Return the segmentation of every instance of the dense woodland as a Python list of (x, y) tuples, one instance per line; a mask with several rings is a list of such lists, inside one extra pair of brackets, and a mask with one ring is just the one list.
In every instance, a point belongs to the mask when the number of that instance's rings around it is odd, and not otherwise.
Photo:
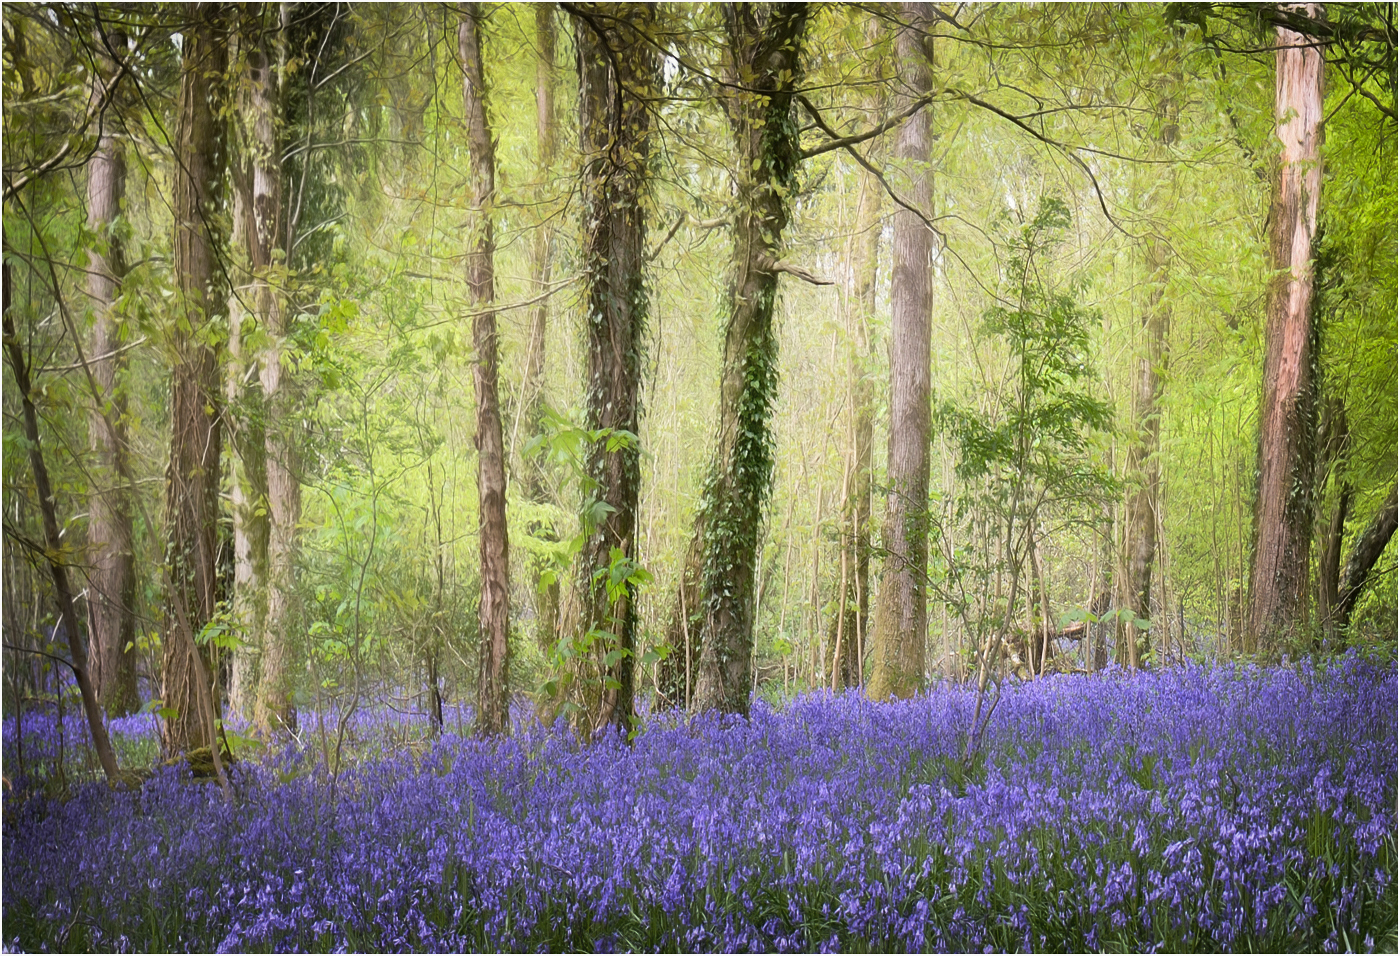
[(587, 734), (672, 707), (747, 713), (754, 697), (861, 686), (871, 698), (908, 697), (938, 681), (971, 682), (980, 691), (1046, 674), (1246, 656), (1265, 662), (1396, 640), (1396, 23), (1392, 4), (103, 4), (4, 5), (4, 708), (82, 706), (109, 778), (117, 775), (103, 717), (157, 711), (167, 754), (209, 748), (222, 727), (265, 738), (297, 733), (300, 715), (385, 706), (443, 723), (444, 706), (470, 703), (477, 733), (509, 731), (511, 700)]

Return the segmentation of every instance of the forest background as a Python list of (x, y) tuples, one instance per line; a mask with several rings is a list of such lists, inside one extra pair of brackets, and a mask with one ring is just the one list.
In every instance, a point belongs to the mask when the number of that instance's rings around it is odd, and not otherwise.
[[(268, 735), (295, 731), (298, 711), (382, 704), (442, 721), (444, 700), (474, 702), (479, 729), (505, 729), (509, 693), (584, 727), (634, 724), (634, 702), (745, 711), (750, 695), (858, 685), (904, 696), (934, 678), (965, 680), (1256, 654), (1264, 660), (1396, 638), (1396, 84), (1394, 6), (1094, 5), (124, 5), (6, 4), (4, 11), (4, 588), (6, 709), (83, 695), (90, 716), (158, 709), (170, 751), (209, 746), (225, 713)], [(1321, 186), (1301, 271), (1277, 257), (1289, 170)], [(1260, 435), (1269, 372), (1306, 368), (1281, 451)], [(1275, 303), (1305, 284), (1312, 296), (1288, 345), (1272, 349)], [(1283, 66), (1311, 72), (1317, 110), (1286, 106)], [(1281, 160), (1280, 138), (1294, 121), (1310, 124), (1314, 156)], [(1287, 569), (1280, 598), (1252, 580), (1263, 552)], [(1272, 460), (1288, 463), (1282, 485), (1260, 482)]]

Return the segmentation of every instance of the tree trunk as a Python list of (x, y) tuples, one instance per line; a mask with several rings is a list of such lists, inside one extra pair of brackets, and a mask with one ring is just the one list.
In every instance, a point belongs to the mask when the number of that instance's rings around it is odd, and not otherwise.
[[(536, 64), (536, 118), (538, 153), (536, 176), (538, 180), (535, 201), (543, 206), (548, 192), (547, 185), (556, 156), (555, 109), (555, 68), (556, 50), (555, 3), (543, 2), (535, 6), (539, 52)], [(543, 432), (544, 395), (549, 300), (543, 297), (531, 310), (529, 340), (522, 387), (524, 395), (523, 413), (530, 435), (537, 436)], [(553, 569), (550, 562), (536, 562), (531, 574), (537, 585), (534, 590), (536, 605), (536, 641), (541, 651), (547, 654), (559, 635), (559, 585), (556, 576), (542, 586), (538, 586), (543, 572)], [(552, 218), (542, 212), (534, 232), (531, 265), (535, 295), (546, 296), (551, 279), (553, 229)], [(526, 501), (541, 503), (546, 500), (546, 483), (540, 460), (523, 462), (523, 495)], [(556, 530), (541, 523), (533, 523), (530, 533), (557, 540)]]
[(481, 594), (478, 615), (481, 644), (478, 690), (477, 733), (501, 734), (509, 731), (508, 697), (509, 633), (508, 546), (503, 438), (497, 381), (497, 335), (494, 303), (494, 266), (493, 207), (495, 200), (495, 173), (493, 144), (487, 118), (481, 36), (484, 14), (479, 3), (465, 3), (459, 31), (459, 49), (464, 75), (464, 105), (471, 159), (470, 178), (472, 232), (467, 257), (467, 284), (474, 317), (473, 334), (475, 349), (474, 383), (476, 396)]
[(1336, 503), (1324, 527), (1321, 513), (1316, 519), (1321, 530), (1317, 574), (1317, 589), (1318, 639), (1330, 639), (1336, 635), (1335, 609), (1339, 601), (1342, 547), (1346, 521), (1350, 511), (1352, 489), (1345, 475), (1345, 460), (1350, 442), (1344, 406), (1335, 399), (1323, 406), (1320, 430), (1318, 473), (1319, 512), (1325, 510), (1326, 500), (1320, 496), (1330, 474), (1337, 489)]
[[(1270, 214), (1269, 252), (1274, 275), (1268, 285), (1262, 403), (1259, 418), (1258, 482), (1255, 509), (1255, 532), (1248, 630), (1262, 653), (1273, 658), (1305, 628), (1306, 588), (1311, 532), (1315, 422), (1315, 356), (1313, 244), (1322, 179), (1323, 96), (1324, 64), (1321, 52), (1308, 37), (1278, 26), (1276, 62), (1276, 130), (1283, 147)], [(1323, 15), (1318, 3), (1292, 7), (1314, 19)]]
[(1371, 571), (1397, 529), (1397, 490), (1394, 485), (1386, 500), (1356, 542), (1347, 561), (1340, 588), (1335, 614), (1336, 625), (1340, 629), (1348, 626), (1353, 612)]
[(201, 4), (183, 41), (174, 184), (174, 271), (179, 284), (171, 402), (171, 449), (167, 480), (166, 522), (168, 580), (163, 662), (163, 702), (171, 710), (164, 727), (165, 750), (174, 754), (208, 746), (216, 756), (214, 704), (208, 680), (208, 663), (195, 641), (214, 613), (216, 598), (216, 558), (221, 446), (220, 383), (216, 348), (209, 343), (207, 334), (217, 299), (213, 292), (217, 238), (214, 232), (219, 163), (216, 122), (227, 52), (220, 10)]
[[(88, 579), (88, 605), (93, 679), (100, 700), (109, 715), (127, 715), (139, 707), (135, 653), (127, 649), (134, 640), (136, 584), (133, 549), (134, 538), (127, 459), (126, 401), (121, 382), (126, 370), (120, 321), (114, 313), (118, 287), (125, 269), (123, 244), (114, 227), (121, 210), (125, 184), (125, 149), (109, 129), (99, 129), (97, 147), (88, 165), (88, 228), (103, 239), (90, 250), (86, 287), (94, 312), (89, 363), (99, 404), (89, 416), (89, 440), (99, 462), (99, 473), (110, 485), (95, 489), (89, 498), (88, 536), (91, 552)], [(101, 81), (104, 85), (117, 68), (107, 56), (100, 57)], [(125, 46), (126, 38), (118, 32), (107, 37), (115, 50)]]
[(639, 428), (643, 339), (648, 305), (644, 276), (646, 221), (644, 205), (649, 157), (649, 102), (657, 83), (655, 49), (639, 35), (653, 19), (653, 7), (634, 4), (579, 4), (574, 7), (579, 58), (585, 230), (584, 261), (589, 283), (586, 311), (586, 428), (607, 433), (588, 447), (586, 465), (591, 487), (584, 508), (586, 536), (579, 558), (579, 635), (598, 634), (592, 650), (601, 661), (602, 703), (596, 722), (629, 730), (634, 719), (635, 641), (636, 619), (633, 584), (613, 581), (615, 601), (609, 593), (609, 572), (637, 561), (636, 521), (640, 484)]
[(61, 539), (55, 508), (55, 500), (42, 451), (37, 412), (32, 397), (32, 388), (24, 355), (18, 340), (10, 313), (12, 283), (9, 263), (5, 262), (3, 268), (3, 327), (4, 343), (23, 409), (23, 432), (27, 444), (44, 531), (45, 556), (53, 582), (57, 614), (55, 632), (61, 628), (66, 632), (71, 660), (69, 664), (79, 689), (85, 715), (100, 764), (108, 781), (115, 782), (119, 779), (119, 771), (104, 722), (96, 688), (89, 672), (87, 649), (80, 633), (67, 568), (62, 559), (65, 547)]
[(233, 651), (228, 700), (230, 711), (252, 721), (255, 716), (259, 666), (263, 651), (269, 595), (267, 569), (269, 526), (267, 503), (266, 410), (260, 379), (254, 374), (257, 352), (244, 346), (244, 334), (258, 342), (257, 327), (265, 320), (258, 310), (259, 277), (254, 264), (259, 245), (253, 224), (253, 154), (257, 148), (252, 129), (257, 120), (252, 110), (252, 50), (258, 46), (258, 15), (248, 7), (240, 12), (239, 30), (234, 34), (234, 61), (243, 60), (234, 119), (230, 167), (231, 217), (230, 251), (229, 340), (225, 395), (227, 403), (225, 414), (233, 456), (230, 464), (234, 567), (232, 610), (245, 645)]
[(661, 663), (658, 692), (669, 706), (691, 707), (700, 653), (699, 637), (703, 629), (703, 597), (701, 589), (701, 567), (704, 545), (703, 516), (702, 512), (697, 515), (680, 571), (675, 591), (675, 601), (666, 634), (666, 643), (670, 650), (669, 656)]
[(866, 373), (872, 359), (870, 325), (874, 316), (879, 238), (878, 220), (881, 195), (872, 175), (862, 170), (862, 187), (848, 278), (847, 296), (850, 325), (848, 330), (847, 383), (850, 406), (847, 473), (843, 505), (841, 538), (842, 586), (838, 613), (831, 626), (829, 645), (834, 656), (839, 645), (839, 666), (832, 664), (832, 689), (860, 684), (862, 677), (862, 661), (867, 639), (870, 581), (871, 466), (873, 438), (873, 391)]
[(777, 389), (777, 341), (773, 327), (781, 236), (788, 222), (790, 197), (799, 160), (798, 129), (791, 112), (793, 92), (801, 71), (800, 48), (809, 8), (801, 3), (760, 5), (727, 3), (722, 9), (727, 37), (725, 106), (734, 143), (736, 209), (733, 222), (733, 260), (721, 388), (717, 448), (704, 491), (704, 540), (701, 579), (704, 596), (704, 621), (694, 705), (700, 708), (748, 714), (757, 556), (763, 507), (771, 488), (773, 454), (770, 418)]
[(298, 445), (294, 432), (300, 418), (294, 383), (286, 379), (282, 359), (289, 318), (284, 299), (287, 256), (283, 244), (283, 183), (276, 120), (281, 111), (281, 77), (276, 66), (281, 61), (286, 25), (283, 19), (274, 29), (259, 29), (245, 60), (246, 130), (251, 133), (249, 163), (252, 186), (245, 229), (249, 262), (253, 270), (253, 303), (265, 334), (257, 363), (265, 417), (263, 434), (268, 517), (266, 614), (254, 722), (263, 734), (279, 734), (296, 730), (296, 715), (292, 697), (299, 618), (295, 573), (298, 548), (297, 528), (301, 514)]
[[(890, 429), (886, 513), (882, 536), (885, 549), (873, 635), (873, 666), (867, 689), (871, 699), (913, 696), (924, 679), (927, 625), (926, 590), (929, 521), (927, 507), (930, 468), (931, 280), (932, 233), (915, 213), (903, 208), (895, 214), (893, 247)], [(928, 3), (902, 3), (896, 40), (901, 108), (931, 90), (931, 56), (926, 31), (933, 11)], [(930, 114), (924, 109), (906, 121), (899, 131), (895, 155), (909, 170), (904, 194), (911, 205), (927, 214), (931, 203)]]
[[(1146, 242), (1146, 266), (1152, 283), (1142, 324), (1144, 340), (1136, 365), (1132, 401), (1133, 426), (1128, 440), (1127, 473), (1132, 483), (1126, 504), (1124, 572), (1119, 607), (1131, 609), (1136, 619), (1150, 620), (1153, 568), (1157, 547), (1157, 513), (1159, 508), (1161, 475), (1158, 454), (1160, 442), (1161, 397), (1166, 358), (1166, 341), (1172, 309), (1164, 294), (1168, 262), (1168, 249), (1164, 242), (1152, 236)], [(1148, 634), (1132, 622), (1119, 620), (1117, 627), (1123, 658), (1131, 669), (1139, 668), (1148, 650)]]

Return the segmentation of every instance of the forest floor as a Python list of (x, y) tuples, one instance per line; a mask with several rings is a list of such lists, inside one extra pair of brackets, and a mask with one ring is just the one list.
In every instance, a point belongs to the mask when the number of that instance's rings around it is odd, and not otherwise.
[[(804, 695), (774, 707), (757, 700), (750, 719), (655, 714), (631, 743), (611, 735), (582, 746), (567, 730), (522, 722), (512, 737), (483, 742), (458, 735), (465, 713), (450, 714), (440, 738), (424, 739), (422, 719), (370, 710), (347, 725), (348, 759), (331, 775), (320, 735), (233, 766), (232, 799), (178, 767), (157, 768), (138, 790), (75, 782), (55, 793), (59, 724), (27, 716), (22, 740), (11, 718), (4, 733), (3, 910), (5, 949), (65, 951), (424, 950), (908, 951), (1059, 950), (1396, 951), (1397, 672), (1395, 662), (1355, 656), (1282, 668), (1190, 665), (1153, 673), (1058, 676), (1005, 686), (985, 734), (968, 742), (976, 697), (964, 687), (939, 684), (913, 701), (872, 704), (857, 693)], [(154, 717), (113, 724), (127, 762), (155, 749)], [(66, 747), (81, 747), (80, 727), (68, 726)]]

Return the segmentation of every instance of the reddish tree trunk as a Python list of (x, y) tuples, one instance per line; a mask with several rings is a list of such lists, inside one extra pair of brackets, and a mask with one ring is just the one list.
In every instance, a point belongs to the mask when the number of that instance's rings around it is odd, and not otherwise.
[(481, 36), (484, 14), (479, 3), (464, 3), (459, 33), (459, 49), (464, 75), (464, 104), (471, 157), (469, 179), (472, 210), (472, 232), (467, 257), (467, 282), (473, 317), (473, 336), (475, 348), (474, 382), (477, 408), (477, 465), (481, 594), (478, 614), (480, 639), (477, 732), (485, 735), (509, 732), (508, 696), (509, 632), (508, 533), (506, 519), (506, 484), (502, 427), (497, 381), (498, 349), (494, 296), (494, 247), (492, 206), (495, 200), (494, 152), (486, 108)]
[[(1269, 252), (1275, 274), (1268, 286), (1262, 402), (1260, 416), (1255, 532), (1248, 631), (1260, 651), (1272, 657), (1304, 627), (1311, 530), (1315, 423), (1315, 358), (1313, 245), (1322, 180), (1323, 95), (1324, 65), (1321, 51), (1307, 37), (1280, 26), (1277, 30), (1276, 77), (1276, 130), (1283, 147), (1270, 215)], [(1293, 7), (1314, 18), (1321, 17), (1321, 5), (1307, 4)]]

